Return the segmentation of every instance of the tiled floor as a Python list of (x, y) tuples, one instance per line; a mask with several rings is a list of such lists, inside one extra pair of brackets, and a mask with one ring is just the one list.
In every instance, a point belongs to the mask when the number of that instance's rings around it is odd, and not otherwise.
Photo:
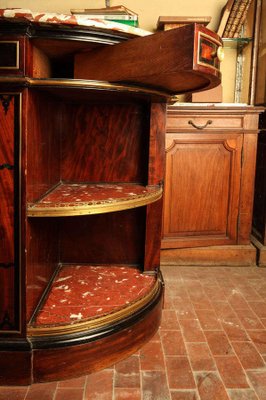
[(68, 381), (33, 385), (29, 387), (12, 388), (0, 387), (0, 400), (266, 400), (266, 269), (239, 267), (162, 267), (166, 285), (166, 294), (162, 325), (155, 337), (136, 354), (109, 369), (84, 377)]

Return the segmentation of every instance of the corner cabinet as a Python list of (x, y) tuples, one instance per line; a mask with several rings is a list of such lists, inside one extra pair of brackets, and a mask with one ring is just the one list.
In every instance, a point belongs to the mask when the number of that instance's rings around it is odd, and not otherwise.
[(66, 16), (40, 14), (13, 10), (0, 10), (0, 83), (0, 197), (1, 201), (0, 216), (0, 384), (25, 384), (70, 378), (104, 368), (131, 354), (154, 335), (160, 323), (163, 294), (163, 282), (160, 272), (161, 219), (164, 170), (166, 103), (176, 93), (212, 87), (220, 83), (219, 61), (214, 52), (221, 44), (219, 37), (205, 28), (194, 25), (173, 31), (152, 35), (115, 24), (109, 24)]
[(251, 244), (250, 240), (252, 216), (257, 141), (258, 127), (258, 118), (262, 109), (248, 106), (204, 105), (188, 105), (170, 106), (167, 113), (166, 136), (166, 170), (164, 204), (164, 213), (162, 251), (162, 262), (182, 265), (186, 264), (215, 265), (251, 265), (256, 263), (256, 249)]

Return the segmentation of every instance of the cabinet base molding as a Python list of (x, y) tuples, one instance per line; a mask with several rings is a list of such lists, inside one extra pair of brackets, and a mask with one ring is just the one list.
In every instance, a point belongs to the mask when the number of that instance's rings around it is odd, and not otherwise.
[(4, 349), (0, 349), (0, 385), (3, 386), (14, 385), (23, 386), (31, 384), (31, 351), (15, 351), (17, 350), (9, 351), (5, 351)]
[(157, 281), (157, 289), (153, 296), (134, 313), (131, 308), (127, 314), (127, 307), (124, 308), (124, 314), (120, 319), (113, 322), (108, 321), (105, 325), (95, 328), (65, 334), (61, 332), (57, 335), (53, 334), (41, 336), (28, 336), (28, 349), (18, 347), (16, 339), (9, 340), (7, 348), (0, 343), (0, 385), (29, 385), (33, 383), (70, 379), (86, 374), (92, 373), (110, 366), (134, 353), (154, 335), (160, 326), (164, 287), (161, 277)]
[(256, 248), (257, 250), (257, 265), (260, 267), (266, 267), (266, 246), (265, 246), (253, 236), (251, 236), (251, 240), (253, 244)]
[(165, 249), (161, 251), (161, 265), (196, 266), (212, 266), (251, 266), (256, 265), (256, 248), (251, 244), (249, 245), (238, 245), (216, 246), (192, 248), (172, 249)]

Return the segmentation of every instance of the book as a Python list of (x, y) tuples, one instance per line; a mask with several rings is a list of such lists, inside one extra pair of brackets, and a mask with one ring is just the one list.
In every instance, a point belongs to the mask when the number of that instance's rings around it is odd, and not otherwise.
[(121, 6), (116, 6), (103, 8), (93, 9), (70, 9), (71, 14), (76, 15), (80, 15), (85, 16), (90, 19), (100, 19), (107, 20), (115, 22), (122, 23), (136, 27), (138, 27), (138, 15), (124, 6), (120, 5)]
[(239, 35), (241, 28), (244, 23), (246, 19), (249, 8), (252, 2), (252, 0), (248, 0), (242, 13), (241, 14), (238, 24), (235, 31), (233, 35), (233, 37), (239, 37)]
[(69, 11), (73, 14), (100, 15), (128, 15), (137, 16), (137, 14), (124, 6), (120, 5), (121, 6), (115, 6), (102, 8), (94, 9), (72, 9)]
[(230, 15), (224, 30), (223, 37), (228, 38), (230, 37), (230, 32), (234, 23), (235, 19), (236, 19), (239, 8), (243, 1), (247, 1), (245, 0), (234, 0), (234, 3), (230, 13)]
[(228, 0), (226, 4), (222, 10), (220, 22), (217, 32), (218, 35), (222, 37), (224, 36), (224, 33), (226, 25), (230, 16), (231, 11), (234, 4), (234, 0)]
[[(242, 26), (246, 18), (248, 10), (252, 0), (234, 0), (229, 0), (227, 4), (230, 2), (230, 9), (229, 16), (225, 24), (221, 25), (221, 22), (217, 33), (224, 38), (231, 38), (238, 37)], [(229, 9), (227, 7), (227, 12)]]
[(158, 19), (157, 25), (157, 29), (160, 30), (166, 30), (174, 28), (183, 26), (189, 24), (195, 23), (200, 24), (206, 26), (210, 23), (212, 17), (208, 16), (202, 16), (198, 17), (184, 16), (180, 17), (174, 16), (160, 16)]

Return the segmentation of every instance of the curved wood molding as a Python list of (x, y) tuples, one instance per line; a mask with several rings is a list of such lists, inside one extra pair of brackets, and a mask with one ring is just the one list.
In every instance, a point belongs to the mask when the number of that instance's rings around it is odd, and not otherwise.
[(70, 89), (81, 88), (84, 90), (92, 90), (101, 92), (106, 91), (120, 93), (145, 95), (158, 97), (163, 98), (171, 99), (171, 95), (163, 90), (159, 90), (151, 88), (145, 88), (145, 87), (120, 83), (112, 83), (105, 81), (96, 80), (78, 79), (45, 78), (37, 79), (25, 77), (10, 77), (0, 77), (0, 84), (8, 84), (21, 85), (29, 87), (44, 88)]

